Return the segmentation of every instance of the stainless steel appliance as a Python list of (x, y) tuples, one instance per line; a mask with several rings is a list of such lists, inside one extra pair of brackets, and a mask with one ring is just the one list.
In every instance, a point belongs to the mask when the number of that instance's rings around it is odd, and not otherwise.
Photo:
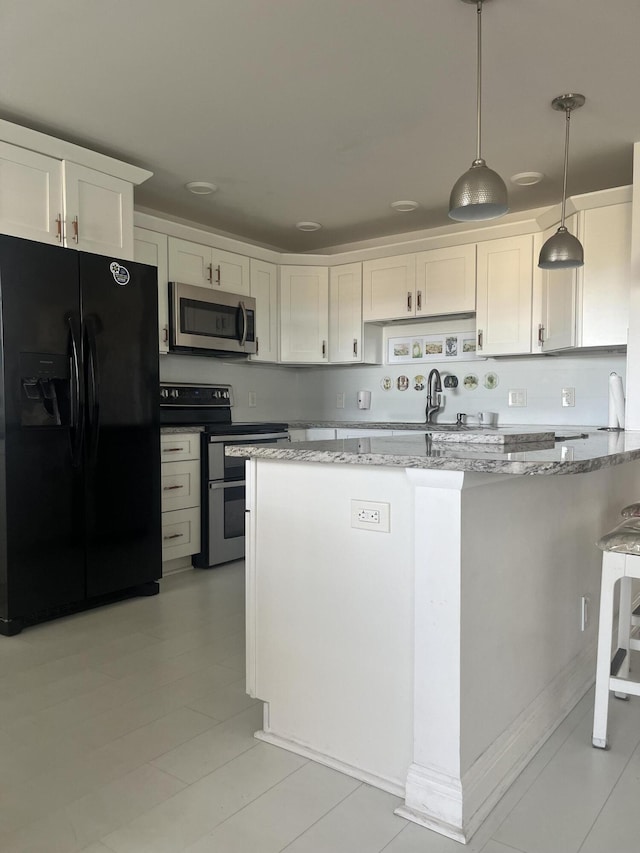
[(0, 244), (0, 536), (0, 634), (17, 634), (25, 624), (100, 602), (107, 596), (129, 590), (151, 594), (158, 592), (157, 580), (161, 575), (160, 438), (156, 391), (158, 380), (157, 329), (157, 272), (153, 267), (1, 235)]
[(202, 522), (202, 552), (193, 558), (193, 564), (201, 569), (244, 557), (245, 551), (245, 463), (243, 459), (225, 456), (225, 446), (243, 444), (276, 444), (289, 442), (288, 425), (284, 423), (232, 423), (231, 414), (233, 395), (231, 387), (223, 385), (195, 385), (177, 383), (160, 385), (161, 423), (165, 425), (198, 426), (203, 428), (201, 448), (202, 482), (201, 506)]
[(212, 290), (178, 282), (169, 282), (169, 345), (171, 350), (205, 355), (230, 356), (236, 355), (245, 356), (256, 352), (255, 298), (217, 290)]

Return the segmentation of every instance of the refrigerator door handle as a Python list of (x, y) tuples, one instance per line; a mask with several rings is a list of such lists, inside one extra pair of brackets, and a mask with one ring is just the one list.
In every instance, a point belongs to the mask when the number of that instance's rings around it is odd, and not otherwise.
[(99, 407), (99, 381), (97, 353), (95, 334), (91, 317), (85, 321), (84, 335), (87, 349), (86, 367), (87, 387), (87, 407), (89, 431), (89, 458), (90, 464), (94, 465), (96, 461), (98, 448), (100, 412)]
[(80, 380), (80, 335), (72, 314), (68, 314), (66, 318), (69, 329), (69, 341), (71, 376), (70, 394), (71, 398), (70, 427), (71, 462), (73, 468), (80, 468), (83, 434), (83, 385)]

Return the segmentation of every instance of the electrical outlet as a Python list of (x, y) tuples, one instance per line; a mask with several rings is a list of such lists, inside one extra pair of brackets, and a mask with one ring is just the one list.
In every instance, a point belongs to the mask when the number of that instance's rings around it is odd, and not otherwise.
[(351, 527), (366, 530), (380, 532), (390, 532), (390, 504), (383, 502), (376, 502), (356, 500), (351, 500)]
[(575, 407), (575, 388), (571, 387), (562, 389), (562, 407)]
[(525, 389), (511, 389), (508, 393), (508, 407), (527, 407), (527, 393)]
[(345, 405), (345, 392), (338, 392), (336, 396), (336, 409), (344, 409)]
[(255, 408), (257, 404), (257, 399), (256, 392), (254, 391), (249, 391), (248, 396), (248, 404), (249, 408)]

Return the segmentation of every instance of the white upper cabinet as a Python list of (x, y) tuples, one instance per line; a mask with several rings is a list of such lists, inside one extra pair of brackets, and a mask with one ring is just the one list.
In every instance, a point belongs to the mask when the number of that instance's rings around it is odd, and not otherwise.
[(533, 235), (504, 238), (479, 243), (477, 247), (477, 333), (478, 353), (485, 355), (531, 353), (532, 296), (533, 278)]
[(250, 294), (256, 301), (256, 353), (250, 356), (250, 361), (278, 362), (278, 284), (277, 265), (267, 262), (250, 259)]
[(432, 316), (462, 313), (473, 313), (476, 309), (476, 244), (424, 251), (416, 255), (416, 283), (415, 316)]
[(0, 142), (0, 231), (5, 234), (53, 244), (63, 245), (62, 226), (63, 206), (61, 161), (38, 153)]
[(409, 318), (415, 316), (416, 268), (416, 255), (404, 255), (363, 262), (363, 321), (371, 321)]
[[(11, 235), (123, 259), (133, 259), (133, 182), (61, 157), (0, 141), (0, 232)], [(27, 143), (47, 145), (55, 150), (65, 150), (109, 168), (143, 179), (151, 174), (38, 133), (0, 121), (0, 130), (11, 136), (24, 136)]]
[(104, 255), (113, 255), (119, 258), (133, 258), (133, 186), (128, 182), (70, 162), (65, 161), (63, 165), (64, 185), (65, 232), (67, 245), (74, 244), (77, 249)]
[(165, 354), (169, 351), (168, 312), (168, 239), (166, 235), (137, 227), (134, 230), (134, 260), (143, 263), (157, 267), (158, 283), (158, 313), (159, 335), (159, 352)]
[(280, 358), (281, 362), (306, 363), (328, 363), (328, 271), (327, 267), (305, 266), (280, 266)]
[(362, 333), (362, 264), (354, 263), (332, 267), (329, 273), (329, 361), (337, 363), (357, 363), (363, 360)]
[(227, 291), (241, 295), (250, 295), (250, 267), (249, 258), (205, 245), (172, 237), (169, 237), (169, 280)]
[[(534, 276), (539, 276), (541, 284), (541, 311), (540, 322), (534, 331), (535, 339), (533, 345), (533, 352), (551, 352), (574, 347), (576, 343), (576, 301), (577, 269), (542, 270), (537, 267), (539, 250), (546, 241), (556, 233), (558, 225), (554, 225), (539, 236), (534, 254)], [(578, 215), (567, 217), (566, 226), (572, 234), (576, 234)]]
[(629, 304), (631, 273), (631, 201), (580, 211), (578, 236), (583, 244), (585, 260), (584, 266), (577, 271), (577, 322), (576, 345), (582, 347), (626, 345), (629, 321)]

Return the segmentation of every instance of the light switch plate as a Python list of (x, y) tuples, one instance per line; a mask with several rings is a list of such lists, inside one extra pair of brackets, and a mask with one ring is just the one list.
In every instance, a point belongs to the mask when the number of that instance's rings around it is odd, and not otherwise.
[(508, 393), (508, 403), (509, 407), (527, 407), (527, 394), (525, 389), (511, 389)]

